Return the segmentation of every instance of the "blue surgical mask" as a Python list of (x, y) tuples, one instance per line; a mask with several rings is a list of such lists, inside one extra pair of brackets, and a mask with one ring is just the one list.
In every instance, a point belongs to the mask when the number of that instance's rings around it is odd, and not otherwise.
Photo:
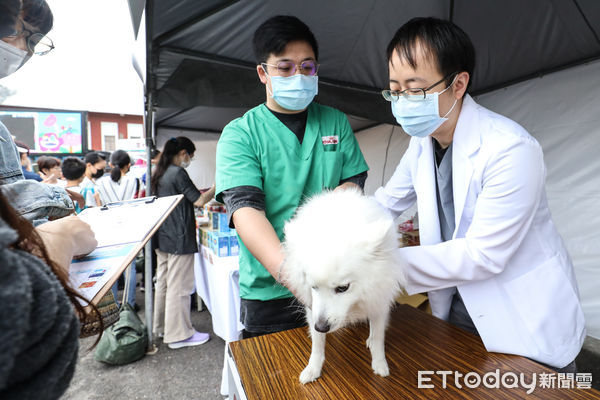
[(275, 76), (268, 75), (271, 80), (272, 92), (267, 88), (270, 96), (282, 107), (288, 110), (299, 111), (305, 109), (312, 101), (318, 92), (318, 75), (309, 76), (307, 75), (297, 74), (289, 77)]
[(452, 111), (458, 101), (456, 99), (450, 110), (441, 118), (439, 114), (439, 95), (443, 93), (452, 86), (453, 83), (441, 92), (436, 92), (426, 95), (425, 99), (417, 101), (411, 101), (402, 96), (396, 101), (391, 102), (392, 113), (405, 132), (411, 136), (425, 138), (441, 126), (448, 118), (446, 118)]

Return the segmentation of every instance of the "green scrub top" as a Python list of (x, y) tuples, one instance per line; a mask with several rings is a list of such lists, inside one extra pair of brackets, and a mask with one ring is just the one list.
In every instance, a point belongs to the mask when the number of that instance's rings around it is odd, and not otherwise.
[[(345, 114), (335, 109), (312, 102), (309, 107), (304, 138), (301, 145), (295, 135), (263, 104), (250, 110), (243, 116), (230, 122), (224, 129), (217, 145), (216, 164), (216, 178), (217, 200), (222, 201), (221, 192), (239, 186), (255, 186), (265, 193), (265, 213), (280, 240), (284, 240), (283, 231), (284, 223), (291, 218), (304, 199), (325, 189), (334, 189), (342, 180), (369, 170)], [(240, 296), (245, 299), (264, 301), (292, 297), (291, 292), (277, 282), (249, 251), (240, 238), (239, 273)]]

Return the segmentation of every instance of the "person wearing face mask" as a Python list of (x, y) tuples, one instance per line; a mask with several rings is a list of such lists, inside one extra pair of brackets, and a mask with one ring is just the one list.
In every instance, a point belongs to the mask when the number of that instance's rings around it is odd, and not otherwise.
[(189, 167), (195, 152), (195, 146), (191, 140), (182, 136), (169, 139), (165, 144), (154, 172), (151, 177), (152, 194), (162, 197), (181, 194), (185, 196), (160, 227), (157, 234), (158, 246), (156, 250), (157, 260), (157, 277), (154, 309), (153, 332), (173, 349), (190, 346), (196, 346), (207, 342), (210, 337), (208, 333), (198, 332), (193, 328), (190, 317), (190, 296), (194, 288), (194, 254), (198, 251), (194, 207), (201, 207), (214, 197), (214, 186), (202, 194), (192, 182), (185, 168)]
[(106, 165), (106, 160), (100, 153), (93, 151), (86, 154), (84, 158), (86, 165), (85, 177), (80, 186), (86, 191), (85, 202), (85, 206), (88, 207), (101, 206), (102, 204), (99, 193), (96, 186), (96, 180), (100, 179), (103, 176)]
[(475, 50), (467, 34), (452, 22), (431, 18), (415, 18), (399, 29), (387, 47), (390, 89), (383, 91), (383, 96), (391, 102), (392, 113), (405, 132), (413, 137), (390, 182), (376, 191), (375, 198), (396, 217), (417, 201), (420, 232), (420, 246), (398, 249), (406, 264), (407, 290), (409, 294), (428, 292), (433, 315), (480, 336), (488, 351), (521, 355), (547, 365), (560, 372), (576, 372), (575, 359), (585, 339), (585, 325), (572, 263), (564, 244), (552, 221), (545, 192), (545, 168), (541, 146), (526, 130), (515, 122), (478, 105), (467, 93), (475, 65)]
[(316, 39), (308, 27), (295, 16), (275, 16), (264, 22), (254, 33), (253, 48), (256, 59), (258, 76), (265, 89), (266, 102), (250, 110), (243, 116), (229, 123), (224, 129), (217, 146), (217, 200), (225, 202), (231, 227), (235, 227), (240, 239), (239, 273), (240, 277), (241, 321), (245, 326), (243, 336), (248, 337), (295, 328), (306, 323), (300, 314), (294, 311), (294, 297), (286, 287), (277, 283), (284, 259), (281, 249), (284, 223), (291, 218), (303, 200), (324, 190), (351, 187), (363, 189), (368, 168), (346, 116), (338, 110), (315, 103), (313, 99), (318, 92), (318, 47)]
[[(89, 225), (74, 216), (47, 222), (35, 228), (23, 215), (31, 219), (52, 216), (65, 216), (62, 212), (56, 213), (57, 209), (65, 210), (65, 200), (69, 201), (67, 212), (71, 212), (73, 208), (64, 190), (31, 180), (25, 180), (19, 172), (19, 159), (12, 137), (0, 122), (0, 302), (2, 309), (0, 320), (0, 399), (58, 399), (66, 391), (73, 376), (78, 357), (80, 327), (79, 320), (83, 320), (88, 312), (84, 308), (87, 303), (70, 284), (67, 271), (73, 257), (87, 254), (98, 246)], [(15, 36), (15, 27), (21, 27), (21, 18), (26, 20), (42, 11), (46, 16), (44, 26), (52, 25), (52, 16), (46, 3), (38, 0), (0, 0), (0, 76), (4, 78), (11, 69), (6, 64), (11, 58), (6, 55), (4, 43), (7, 36)], [(100, 316), (94, 306), (92, 315)], [(21, 45), (12, 37), (11, 43)]]
[[(53, 26), (53, 15), (47, 3), (43, 0), (1, 0), (0, 5), (0, 79), (12, 74), (25, 64), (33, 55), (40, 56), (47, 54), (54, 48), (52, 41), (46, 35)], [(46, 221), (50, 218), (62, 217), (73, 211), (73, 202), (76, 201), (83, 205), (83, 198), (78, 194), (56, 186), (50, 186), (30, 180), (26, 180), (20, 167), (19, 153), (11, 135), (7, 128), (0, 121), (0, 184), (3, 190), (13, 193), (10, 200), (14, 208), (23, 216), (37, 225)]]

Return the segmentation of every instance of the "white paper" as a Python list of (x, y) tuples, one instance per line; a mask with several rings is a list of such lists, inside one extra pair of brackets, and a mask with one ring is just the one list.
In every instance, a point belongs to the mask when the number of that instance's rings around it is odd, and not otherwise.
[(97, 248), (121, 244), (137, 242), (142, 241), (179, 196), (170, 196), (168, 197), (158, 198), (151, 203), (147, 203), (141, 199), (137, 201), (128, 202), (115, 206), (108, 205), (108, 209), (101, 207), (94, 207), (86, 209), (77, 216), (90, 225), (92, 230), (95, 234), (98, 244)]
[(98, 248), (88, 255), (80, 259), (73, 260), (70, 266), (69, 275), (71, 286), (77, 290), (80, 294), (88, 300), (91, 300), (110, 279), (123, 264), (131, 252), (135, 251), (136, 243)]

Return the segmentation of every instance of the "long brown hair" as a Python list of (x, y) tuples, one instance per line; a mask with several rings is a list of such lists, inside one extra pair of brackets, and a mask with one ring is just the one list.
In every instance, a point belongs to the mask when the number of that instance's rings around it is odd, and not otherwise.
[[(100, 332), (103, 332), (102, 318), (97, 308), (91, 303), (71, 287), (68, 280), (68, 273), (51, 259), (41, 237), (30, 222), (26, 219), (20, 216), (10, 204), (8, 200), (0, 189), (0, 217), (13, 229), (18, 233), (18, 239), (11, 245), (15, 249), (25, 251), (39, 257), (42, 261), (48, 265), (61, 284), (73, 306), (79, 318), (82, 322), (89, 318), (100, 320)], [(81, 299), (91, 307), (91, 312), (88, 313), (77, 299)], [(98, 336), (97, 341), (91, 346), (94, 347), (98, 342), (101, 336)]]

